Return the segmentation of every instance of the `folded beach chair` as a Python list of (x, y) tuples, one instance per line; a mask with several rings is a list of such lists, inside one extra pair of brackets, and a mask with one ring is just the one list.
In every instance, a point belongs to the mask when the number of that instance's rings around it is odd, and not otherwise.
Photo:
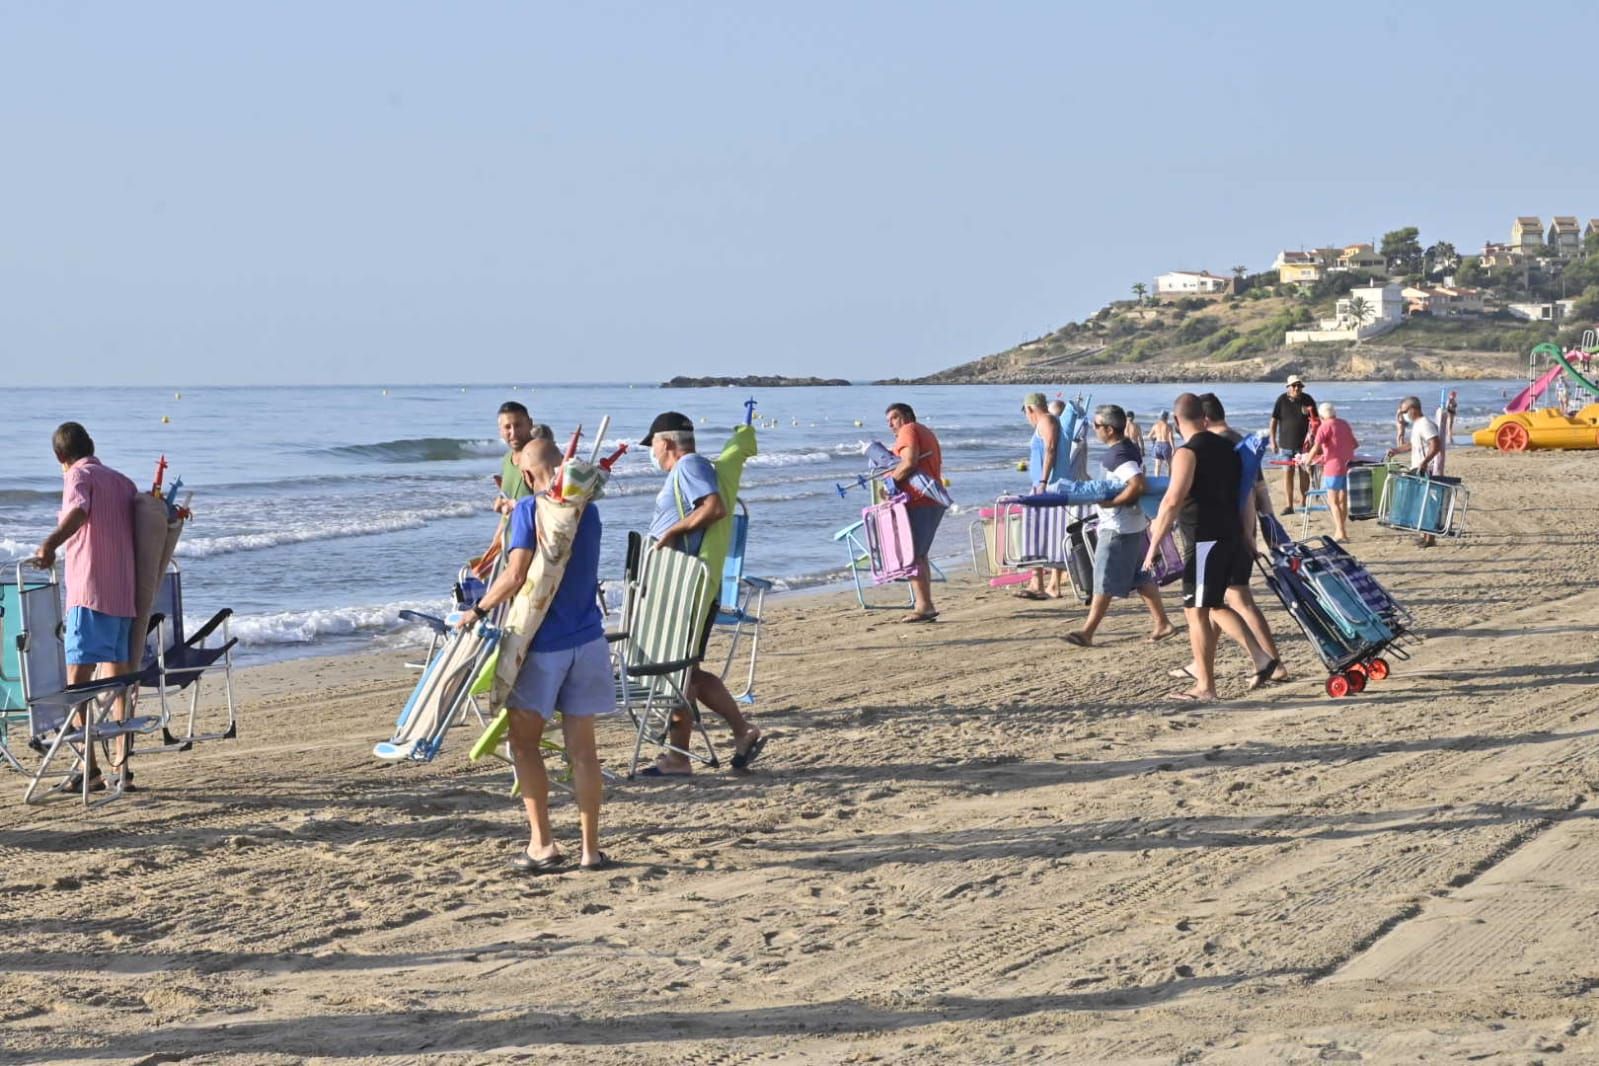
[(1465, 523), (1469, 494), (1461, 479), (1423, 474), (1395, 473), (1386, 478), (1378, 508), (1377, 524), (1395, 529), (1447, 537), (1458, 537), (1465, 533)]
[(862, 510), (862, 523), (872, 582), (879, 585), (912, 577), (917, 571), (908, 507), (908, 496), (897, 494), (882, 503), (870, 505)]
[(396, 729), (390, 740), (376, 745), (373, 750), (374, 757), (387, 760), (429, 761), (439, 753), (448, 729), (470, 716), (475, 716), (480, 724), (487, 725), (487, 718), (472, 691), (473, 683), (499, 641), (498, 612), (493, 612), (489, 618), (463, 630), (448, 627), (396, 721)]
[(28, 707), (23, 695), (20, 662), (17, 639), (20, 635), (21, 607), (18, 593), (21, 589), (48, 583), (44, 578), (24, 579), (20, 574), (0, 578), (0, 764), (19, 772), (26, 772), (12, 746), (15, 738), (20, 738), (24, 746), (28, 739)]
[[(702, 560), (674, 550), (649, 550), (644, 554), (628, 614), (628, 628), (621, 634), (623, 691), (630, 696), (623, 703), (636, 728), (635, 746), (629, 763), (628, 778), (635, 776), (644, 744), (676, 752), (713, 768), (720, 764), (702, 723), (697, 706), (686, 696), (689, 674), (699, 664), (698, 641), (709, 605), (707, 568)], [(672, 746), (667, 731), (672, 715), (680, 710), (691, 715), (705, 753)]]
[(754, 703), (753, 688), (761, 634), (761, 617), (766, 593), (773, 587), (770, 581), (744, 574), (749, 527), (749, 517), (746, 505), (739, 499), (733, 522), (728, 551), (724, 565), (715, 625), (716, 631), (728, 636), (729, 644), (720, 674), (725, 680), (738, 658), (741, 641), (748, 637), (748, 660), (742, 690), (730, 691), (736, 701), (748, 704)]
[[(96, 803), (114, 798), (123, 792), (123, 774), (113, 774), (112, 741), (125, 736), (131, 746), (133, 736), (152, 730), (160, 723), (157, 716), (131, 716), (120, 722), (113, 720), (114, 700), (121, 695), (130, 704), (141, 674), (133, 673), (68, 687), (64, 645), (65, 615), (54, 570), (45, 582), (25, 582), (18, 563), (15, 583), (17, 608), (14, 629), (8, 612), (7, 633), (15, 632), (21, 698), (28, 712), (30, 744), (43, 755), (24, 792), (24, 802), (33, 803), (60, 789), (60, 785), (40, 795), (39, 790), (46, 781), (64, 782), (85, 766), (85, 755), (92, 745), (101, 745), (100, 768), (107, 776), (109, 789)], [(84, 774), (81, 796), (86, 807), (90, 804), (90, 779)]]
[[(238, 641), (228, 633), (232, 608), (219, 609), (193, 636), (185, 636), (182, 576), (176, 566), (170, 566), (162, 578), (154, 603), (154, 612), (145, 646), (140, 681), (141, 688), (155, 689), (160, 706), (160, 718), (164, 745), (181, 751), (196, 742), (237, 737), (236, 710), (232, 674), (232, 651)], [(219, 732), (196, 733), (200, 682), (205, 672), (220, 663), (227, 713), (226, 725)], [(171, 698), (189, 689), (188, 715), (181, 735), (173, 734)], [(208, 646), (207, 641), (220, 629), (220, 642)]]
[(1098, 520), (1097, 516), (1073, 522), (1067, 527), (1066, 536), (1067, 553), (1066, 568), (1069, 580), (1081, 603), (1085, 605), (1091, 603), (1094, 574), (1094, 556), (1097, 546)]

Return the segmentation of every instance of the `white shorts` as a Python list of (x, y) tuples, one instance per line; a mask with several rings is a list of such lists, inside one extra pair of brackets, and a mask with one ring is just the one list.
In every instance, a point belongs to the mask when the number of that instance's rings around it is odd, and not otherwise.
[(588, 717), (612, 712), (616, 705), (616, 689), (606, 640), (601, 637), (574, 648), (548, 652), (529, 652), (521, 668), (507, 702), (509, 708), (540, 714), (547, 721), (552, 720), (556, 712), (575, 717)]

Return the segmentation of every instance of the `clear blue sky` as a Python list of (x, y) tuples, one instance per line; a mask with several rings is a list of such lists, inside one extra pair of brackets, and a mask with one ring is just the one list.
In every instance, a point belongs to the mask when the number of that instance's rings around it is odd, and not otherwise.
[(781, 372), (863, 377), (926, 372), (1009, 346), (1085, 314), (1166, 268), (1264, 268), (1278, 248), (1369, 239), (1404, 223), (1464, 248), (1506, 238), (1514, 214), (1599, 216), (1599, 139), (1592, 135), (1599, 16), (1589, 3), (1498, 4), (806, 3), (775, 4), (32, 3), (0, 3), (0, 360), (7, 382), (298, 383), (470, 380), (655, 380), (673, 373)]

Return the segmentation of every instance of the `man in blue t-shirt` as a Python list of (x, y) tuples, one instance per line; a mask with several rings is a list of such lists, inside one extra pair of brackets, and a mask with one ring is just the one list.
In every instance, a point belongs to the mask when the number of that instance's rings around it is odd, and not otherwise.
[[(649, 532), (656, 550), (673, 549), (697, 556), (708, 528), (728, 517), (728, 507), (721, 497), (715, 466), (696, 451), (694, 424), (687, 416), (674, 411), (657, 415), (641, 444), (650, 450), (651, 464), (668, 475), (657, 497)], [(732, 767), (743, 771), (758, 757), (765, 743), (760, 730), (748, 723), (720, 677), (697, 666), (690, 673), (687, 696), (725, 719), (736, 737)], [(687, 713), (674, 714), (669, 734), (670, 748), (659, 757), (655, 766), (641, 771), (641, 776), (689, 775), (693, 766), (685, 753), (691, 741), (692, 723)], [(713, 601), (704, 621), (696, 655), (703, 659), (719, 606)]]
[[(611, 862), (598, 846), (601, 780), (594, 733), (594, 716), (614, 711), (616, 698), (602, 616), (596, 596), (602, 523), (597, 507), (590, 503), (582, 513), (562, 578), (539, 627), (508, 698), (510, 746), (531, 830), (530, 844), (511, 864), (520, 872), (539, 873), (561, 868), (567, 859), (553, 840), (548, 817), (548, 782), (541, 751), (544, 727), (560, 711), (565, 750), (572, 767), (574, 795), (579, 809), (582, 869), (604, 869)], [(459, 624), (464, 627), (485, 619), (493, 608), (512, 599), (523, 586), (538, 548), (536, 498), (550, 487), (562, 458), (554, 443), (536, 439), (524, 445), (517, 455), (519, 474), (529, 491), (512, 509), (506, 540), (507, 561), (498, 578), (474, 608), (464, 612)]]

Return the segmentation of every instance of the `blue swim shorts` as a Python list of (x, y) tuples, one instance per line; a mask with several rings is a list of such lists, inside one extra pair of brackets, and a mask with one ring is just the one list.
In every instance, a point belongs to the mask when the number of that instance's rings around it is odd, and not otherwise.
[(68, 665), (88, 665), (104, 663), (126, 663), (129, 658), (130, 640), (133, 618), (108, 615), (82, 606), (69, 608), (65, 625), (65, 657)]
[(908, 507), (906, 511), (910, 527), (914, 556), (918, 558), (926, 556), (930, 553), (936, 532), (946, 512), (946, 508), (942, 506), (927, 505)]
[(1347, 491), (1348, 487), (1348, 479), (1347, 475), (1324, 475), (1322, 482), (1322, 487), (1328, 490)]
[(538, 713), (547, 721), (553, 720), (555, 712), (574, 717), (588, 717), (612, 712), (616, 705), (616, 691), (607, 642), (602, 637), (571, 649), (547, 652), (529, 651), (506, 703), (511, 708)]

